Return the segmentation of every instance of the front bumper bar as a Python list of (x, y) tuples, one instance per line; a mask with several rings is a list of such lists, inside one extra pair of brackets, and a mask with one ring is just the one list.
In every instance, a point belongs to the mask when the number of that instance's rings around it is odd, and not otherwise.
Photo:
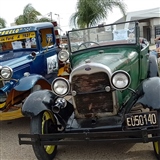
[[(86, 131), (88, 130), (81, 132), (69, 132), (59, 133), (40, 135), (42, 134), (20, 134), (18, 135), (19, 139), (19, 143), (20, 145), (24, 144), (29, 145), (37, 144), (42, 145), (68, 145), (72, 144), (73, 145), (81, 143), (103, 142), (115, 142), (119, 141), (124, 142), (143, 143), (146, 143), (160, 140), (160, 134), (158, 136), (157, 133), (160, 133), (160, 127), (156, 129), (143, 129), (139, 130), (119, 131), (108, 131), (94, 132)], [(156, 136), (151, 136), (154, 135)]]

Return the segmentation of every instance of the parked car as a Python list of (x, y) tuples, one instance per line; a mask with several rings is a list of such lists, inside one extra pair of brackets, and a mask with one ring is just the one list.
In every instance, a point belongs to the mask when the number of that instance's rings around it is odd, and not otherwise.
[(58, 67), (57, 58), (57, 54), (59, 51), (59, 42), (57, 24), (56, 22), (50, 23), (49, 21), (44, 23), (25, 24), (23, 25), (13, 26), (9, 28), (0, 29), (0, 120), (8, 120), (18, 118), (23, 116), (21, 113), (21, 107), (26, 97), (31, 93), (37, 90), (42, 89), (51, 89), (50, 84), (55, 77), (57, 77)]
[[(116, 141), (121, 142), (126, 141), (147, 143), (152, 141), (156, 157), (160, 159), (160, 109), (160, 81), (157, 61), (157, 57), (149, 52), (149, 42), (140, 38), (140, 32), (139, 23), (134, 21), (129, 22), (119, 23), (82, 29), (69, 31), (67, 35), (68, 37), (69, 51), (63, 50), (58, 53), (58, 59), (68, 67), (68, 77), (59, 77), (53, 80), (51, 86), (53, 91), (47, 90), (42, 90), (32, 93), (26, 100), (22, 108), (22, 113), (27, 117), (31, 117), (31, 130), (30, 134), (19, 134), (19, 144), (31, 144), (38, 160), (52, 160), (56, 155), (57, 145), (67, 145), (83, 143), (102, 142)], [(80, 44), (76, 48), (71, 44)]]

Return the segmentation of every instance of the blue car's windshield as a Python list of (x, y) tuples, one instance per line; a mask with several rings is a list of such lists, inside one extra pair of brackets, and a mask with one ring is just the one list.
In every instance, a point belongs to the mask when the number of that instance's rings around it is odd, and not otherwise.
[(21, 51), (32, 48), (36, 49), (37, 48), (36, 37), (36, 33), (34, 32), (27, 32), (25, 33), (17, 34), (4, 36), (0, 36), (0, 54), (4, 52), (16, 50), (21, 50)]

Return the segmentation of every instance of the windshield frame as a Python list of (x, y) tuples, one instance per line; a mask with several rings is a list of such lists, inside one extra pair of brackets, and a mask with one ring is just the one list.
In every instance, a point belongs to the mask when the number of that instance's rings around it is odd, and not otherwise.
[[(138, 21), (125, 21), (127, 22), (116, 23), (105, 25), (100, 25), (93, 27), (81, 29), (77, 29), (69, 31), (68, 31), (67, 35), (69, 50), (72, 54), (85, 50), (96, 48), (109, 46), (120, 45), (138, 45), (139, 43), (139, 30)], [(109, 41), (108, 40), (104, 42), (107, 42), (107, 44), (102, 44), (100, 41), (100, 45), (95, 46), (97, 45), (90, 44), (89, 49), (88, 47), (80, 49), (76, 48), (79, 47), (79, 46), (84, 43), (80, 43), (75, 43), (75, 47), (72, 43), (74, 41), (72, 40), (73, 34), (76, 34), (81, 33), (82, 37), (83, 37), (82, 39), (81, 36), (77, 36), (78, 38), (76, 39), (75, 37), (73, 38), (75, 41), (78, 40), (77, 42), (81, 40), (82, 40), (82, 42), (85, 36), (83, 36), (82, 32), (87, 33), (85, 32), (96, 30), (95, 33), (96, 34), (98, 35), (99, 32), (97, 32), (98, 29), (105, 28), (105, 29), (111, 27), (109, 28), (113, 28), (113, 26), (117, 26), (115, 27), (117, 28), (121, 25), (122, 28), (122, 24), (127, 31), (127, 36), (127, 38), (124, 42), (121, 40), (122, 41), (120, 44), (120, 41), (116, 40), (113, 39), (113, 35), (112, 35), (112, 39)], [(128, 39), (130, 40), (130, 37), (129, 37), (134, 30), (134, 40), (133, 42), (133, 37), (131, 42), (128, 42)], [(117, 31), (116, 28), (115, 30), (109, 30), (111, 34), (113, 34), (113, 32), (113, 31)], [(119, 42), (117, 43), (108, 43), (108, 42), (112, 42), (110, 41)], [(131, 24), (131, 28), (128, 27), (127, 24)], [(125, 35), (124, 37), (122, 35), (122, 39), (123, 38), (126, 37), (125, 32), (124, 36)], [(124, 31), (122, 29), (118, 29), (118, 32), (120, 30)], [(102, 32), (105, 32), (107, 34), (108, 30), (107, 32), (106, 30)], [(73, 50), (74, 47), (77, 49), (78, 50)], [(86, 41), (85, 41), (85, 43), (90, 43)], [(97, 41), (94, 42), (96, 44)], [(131, 31), (132, 29), (133, 28), (133, 31)], [(107, 39), (109, 37), (105, 38)], [(93, 41), (91, 41), (92, 44)], [(87, 34), (90, 35), (92, 34)], [(132, 27), (133, 25), (134, 27)]]

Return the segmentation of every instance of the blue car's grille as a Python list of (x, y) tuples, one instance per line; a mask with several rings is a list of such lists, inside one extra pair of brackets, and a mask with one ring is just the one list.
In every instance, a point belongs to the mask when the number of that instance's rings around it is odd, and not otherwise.
[(4, 85), (2, 79), (0, 77), (0, 87), (1, 89)]
[(100, 73), (96, 73), (89, 75), (84, 74), (82, 75), (77, 75), (73, 77), (72, 82), (72, 90), (76, 91), (76, 96), (74, 97), (75, 101), (76, 107), (79, 113), (83, 114), (94, 113), (113, 112), (113, 107), (112, 92), (106, 92), (105, 89), (106, 86), (110, 86), (110, 83), (109, 78), (107, 74), (103, 72), (98, 72)]

